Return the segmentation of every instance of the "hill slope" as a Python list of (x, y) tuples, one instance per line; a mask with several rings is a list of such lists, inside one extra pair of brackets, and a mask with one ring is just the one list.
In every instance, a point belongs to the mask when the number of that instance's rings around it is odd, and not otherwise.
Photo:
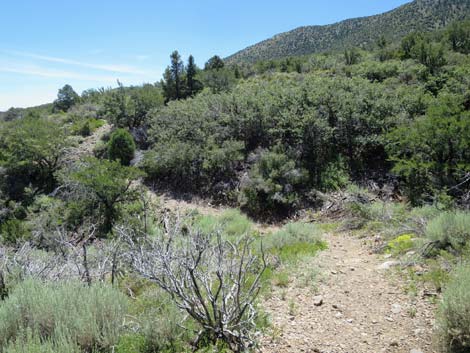
[(397, 39), (415, 30), (433, 30), (444, 26), (453, 21), (463, 19), (470, 15), (470, 0), (416, 0), (398, 8), (380, 15), (351, 19), (325, 26), (314, 26), (300, 27), (291, 31), (280, 34), (238, 52), (226, 59), (230, 63), (253, 62), (261, 60), (277, 59), (290, 56), (296, 56), (328, 51), (339, 50), (354, 46), (367, 47), (375, 43), (382, 34), (391, 40)]

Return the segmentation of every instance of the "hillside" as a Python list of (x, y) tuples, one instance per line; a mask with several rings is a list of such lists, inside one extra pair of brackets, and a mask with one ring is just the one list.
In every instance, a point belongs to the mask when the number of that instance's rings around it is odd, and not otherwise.
[(261, 60), (277, 59), (292, 56), (297, 56), (322, 52), (340, 50), (355, 46), (367, 48), (372, 45), (383, 35), (390, 40), (396, 40), (411, 32), (418, 30), (425, 31), (440, 28), (451, 22), (468, 17), (470, 13), (470, 1), (464, 0), (416, 0), (394, 10), (381, 14), (367, 17), (351, 19), (325, 26), (312, 26), (300, 27), (291, 31), (280, 34), (242, 50), (227, 58), (227, 63), (255, 62)]

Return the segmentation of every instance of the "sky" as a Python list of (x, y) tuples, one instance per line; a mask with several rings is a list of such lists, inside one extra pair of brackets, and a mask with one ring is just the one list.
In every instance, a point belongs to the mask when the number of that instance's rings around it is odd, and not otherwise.
[(158, 81), (169, 61), (169, 54), (177, 48), (185, 61), (191, 53), (200, 67), (214, 54), (225, 57), (260, 41), (300, 26), (330, 24), (344, 19), (383, 13), (410, 1), (408, 0), (203, 0), (196, 1), (184, 0), (173, 1), (140, 0), (0, 0), (1, 15), (0, 24), (0, 112), (11, 107), (25, 107), (51, 102), (56, 98), (58, 88), (70, 83), (79, 94), (87, 88), (115, 87), (118, 79), (125, 85), (135, 85)]

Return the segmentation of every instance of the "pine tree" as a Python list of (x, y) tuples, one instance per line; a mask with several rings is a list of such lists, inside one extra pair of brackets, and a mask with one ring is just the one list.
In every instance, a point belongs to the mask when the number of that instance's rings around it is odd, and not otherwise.
[(186, 68), (186, 82), (188, 86), (188, 96), (192, 97), (196, 92), (197, 89), (196, 84), (196, 79), (197, 67), (195, 63), (194, 62), (194, 58), (191, 54), (188, 59), (188, 65)]
[(183, 62), (182, 62), (180, 54), (176, 50), (171, 54), (170, 59), (171, 57), (171, 62), (170, 69), (171, 77), (174, 83), (174, 87), (175, 99), (179, 99), (182, 98), (182, 80), (184, 68)]

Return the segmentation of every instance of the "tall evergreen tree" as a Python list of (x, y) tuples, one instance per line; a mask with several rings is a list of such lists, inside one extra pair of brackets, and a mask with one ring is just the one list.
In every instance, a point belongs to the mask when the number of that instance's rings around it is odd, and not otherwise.
[(181, 57), (177, 50), (176, 50), (171, 54), (170, 59), (171, 57), (171, 62), (170, 69), (171, 77), (174, 83), (175, 97), (173, 98), (178, 99), (182, 98), (182, 80), (184, 69), (184, 65), (181, 59)]
[(197, 69), (196, 65), (194, 61), (194, 58), (191, 54), (188, 59), (188, 65), (186, 68), (186, 82), (188, 86), (188, 96), (192, 97), (196, 91), (196, 77)]

